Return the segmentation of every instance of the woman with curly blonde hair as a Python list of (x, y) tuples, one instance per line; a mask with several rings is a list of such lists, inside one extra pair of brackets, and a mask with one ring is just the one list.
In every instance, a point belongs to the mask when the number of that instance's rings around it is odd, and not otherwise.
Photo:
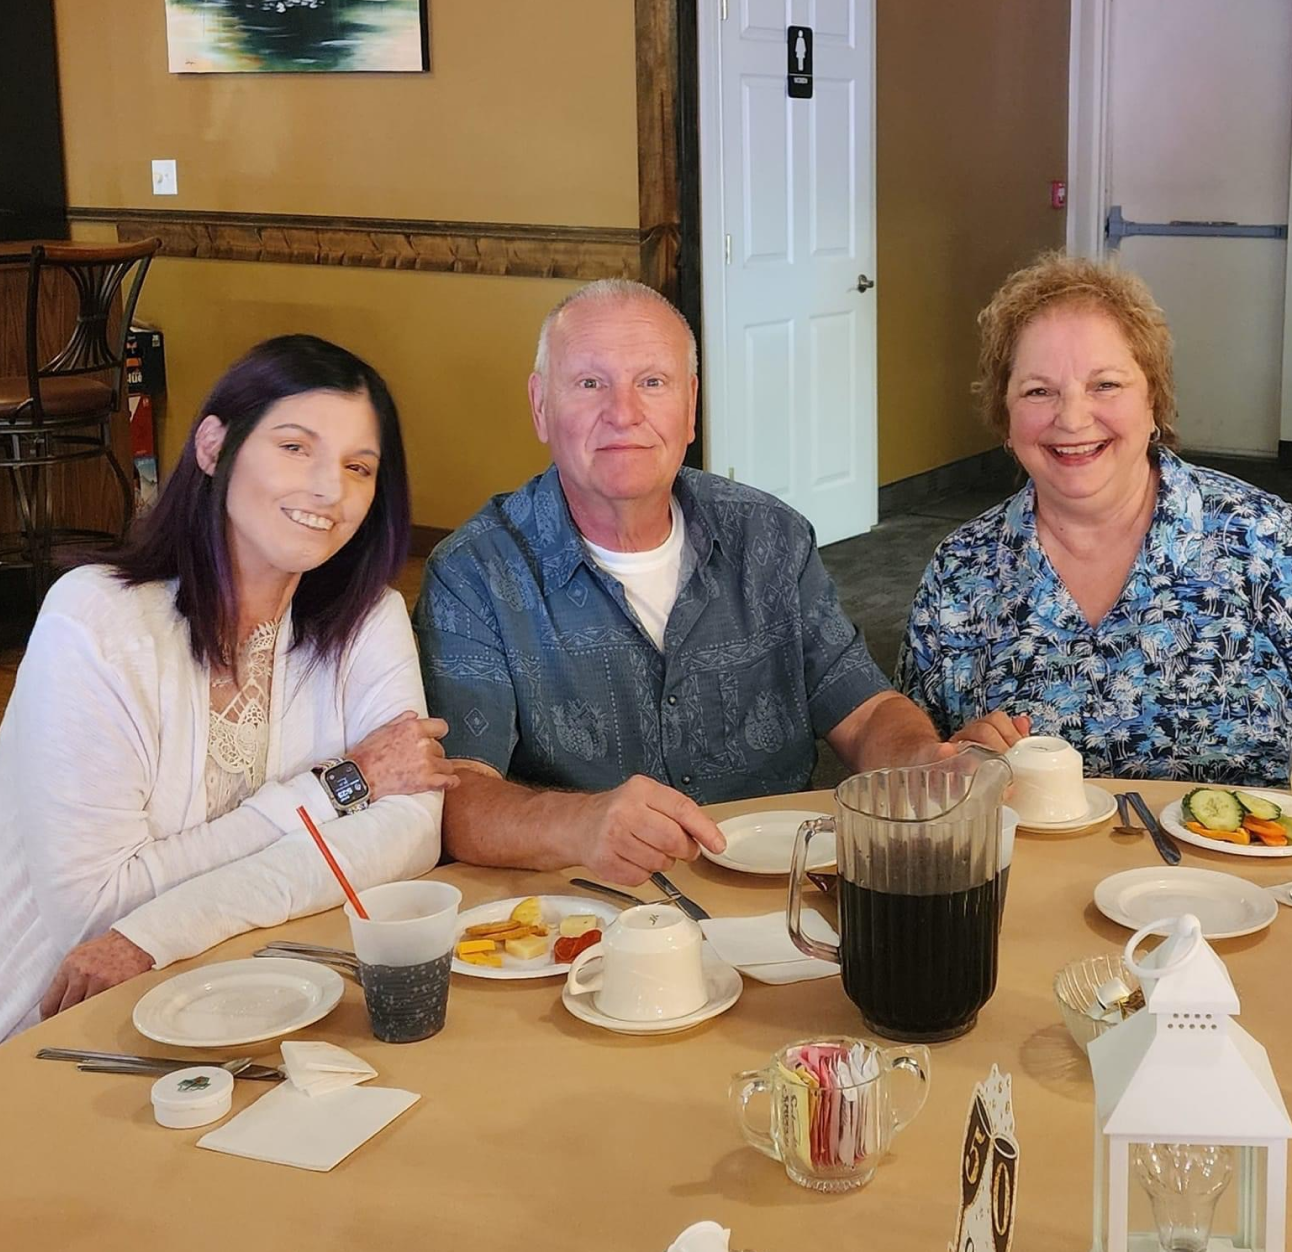
[(1019, 493), (958, 529), (939, 546), (916, 594), (898, 667), (898, 685), (928, 710), (944, 734), (989, 715), (1004, 749), (1028, 731), (1061, 736), (1081, 749), (1090, 774), (1206, 780), (1219, 783), (1287, 785), (1292, 727), (1292, 511), (1285, 502), (1229, 476), (1178, 458), (1171, 336), (1164, 315), (1141, 278), (1106, 263), (1049, 253), (1009, 277), (978, 318), (981, 345), (977, 393), (987, 422), (1030, 478)]

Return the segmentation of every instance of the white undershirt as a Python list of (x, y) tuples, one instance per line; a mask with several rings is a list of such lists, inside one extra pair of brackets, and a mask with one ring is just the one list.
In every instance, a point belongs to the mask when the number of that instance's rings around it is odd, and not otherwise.
[(606, 549), (584, 538), (584, 542), (593, 561), (622, 584), (628, 602), (657, 648), (662, 650), (665, 628), (679, 590), (684, 566), (689, 569), (693, 562), (681, 509), (676, 499), (670, 497), (671, 533), (662, 545), (647, 551), (623, 552)]

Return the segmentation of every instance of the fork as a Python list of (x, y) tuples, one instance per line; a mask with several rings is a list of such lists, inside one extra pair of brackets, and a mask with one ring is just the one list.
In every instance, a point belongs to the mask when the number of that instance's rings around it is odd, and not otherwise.
[(333, 956), (324, 951), (315, 952), (292, 948), (284, 948), (271, 944), (252, 952), (252, 957), (275, 958), (287, 958), (321, 964), (355, 980), (360, 982), (360, 964), (356, 956), (337, 950)]

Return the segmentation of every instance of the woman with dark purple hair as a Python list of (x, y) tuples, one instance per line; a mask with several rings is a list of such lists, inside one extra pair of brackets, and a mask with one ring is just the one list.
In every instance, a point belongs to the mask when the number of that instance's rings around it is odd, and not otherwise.
[(337, 905), (341, 891), (301, 825), (295, 809), (306, 807), (357, 887), (420, 875), (438, 861), (442, 791), (457, 781), (439, 743), (446, 724), (427, 717), (415, 648), (403, 599), (389, 587), (405, 558), (409, 531), (409, 492), (397, 412), (381, 376), (351, 353), (312, 336), (286, 336), (255, 347), (216, 383), (156, 504), (120, 550), (66, 575), (50, 590), (32, 633), (0, 734), (0, 1038), (150, 968), (194, 955), (231, 935)]

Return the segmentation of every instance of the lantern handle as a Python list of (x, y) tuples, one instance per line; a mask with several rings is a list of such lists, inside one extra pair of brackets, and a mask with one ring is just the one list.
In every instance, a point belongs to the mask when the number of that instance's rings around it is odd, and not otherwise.
[[(1155, 980), (1170, 971), (1183, 967), (1201, 950), (1203, 939), (1200, 921), (1192, 915), (1187, 914), (1182, 917), (1169, 917), (1156, 920), (1134, 933), (1125, 946), (1123, 959), (1127, 969), (1143, 981), (1146, 977)], [(1157, 966), (1142, 965), (1135, 960), (1134, 953), (1139, 944), (1147, 937), (1168, 927), (1166, 939), (1179, 932), (1182, 923), (1188, 924), (1189, 945), (1183, 951), (1163, 965)]]

